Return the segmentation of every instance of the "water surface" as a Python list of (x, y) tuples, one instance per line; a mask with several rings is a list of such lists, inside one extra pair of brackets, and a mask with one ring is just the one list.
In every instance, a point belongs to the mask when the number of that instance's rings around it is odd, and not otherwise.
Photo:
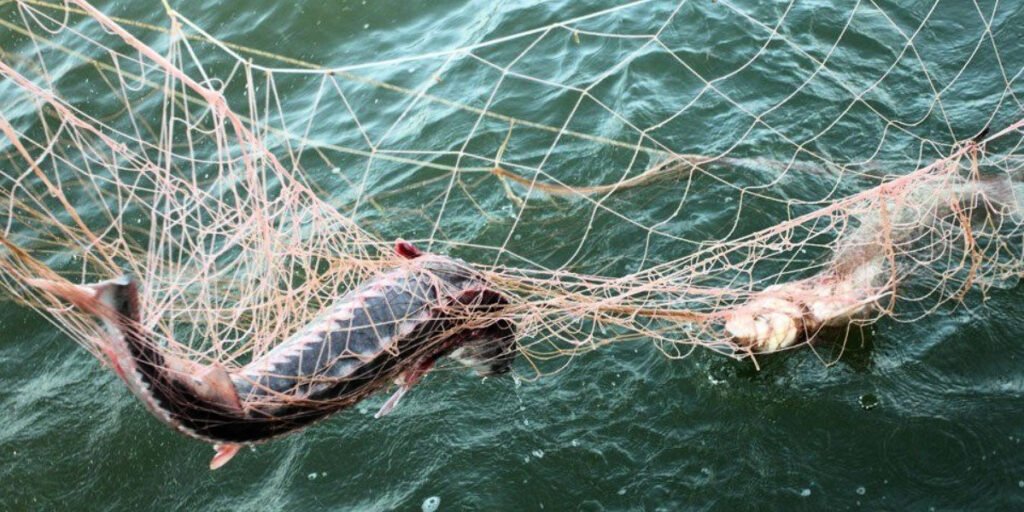
[[(1019, 287), (995, 291), (911, 324), (883, 320), (849, 343), (838, 364), (826, 365), (840, 350), (835, 344), (766, 359), (760, 369), (701, 351), (682, 361), (668, 360), (645, 341), (625, 342), (572, 360), (562, 372), (529, 383), (502, 377), (481, 382), (464, 371), (444, 371), (426, 379), (390, 417), (373, 420), (380, 396), (305, 432), (241, 454), (223, 470), (208, 472), (209, 447), (174, 434), (152, 418), (113, 375), (33, 312), (8, 304), (0, 314), (0, 508), (7, 510), (416, 510), (432, 495), (440, 498), (440, 510), (924, 509), (1009, 509), (1024, 506), (1023, 346), (1024, 292)], [(839, 8), (828, 2), (655, 2), (580, 22), (573, 29), (477, 49), (474, 58), (412, 60), (352, 71), (412, 90), (443, 69), (430, 94), (462, 105), (422, 99), (358, 81), (342, 81), (366, 137), (389, 149), (495, 153), (509, 130), (508, 117), (637, 145), (637, 131), (682, 110), (684, 114), (649, 132), (651, 139), (678, 152), (816, 162), (793, 143), (834, 162), (900, 161), (910, 166), (879, 171), (899, 175), (942, 155), (950, 144), (1020, 115), (1024, 2), (949, 2), (907, 7), (877, 1)], [(768, 168), (727, 178), (735, 186), (775, 184), (734, 226), (737, 188), (709, 182), (679, 209), (680, 182), (664, 182), (607, 199), (610, 210), (681, 239), (649, 234), (582, 201), (542, 202), (520, 212), (495, 182), (475, 181), (443, 211), (433, 199), (449, 187), (442, 170), (382, 159), (367, 167), (365, 157), (338, 151), (332, 160), (348, 183), (320, 161), (303, 161), (303, 168), (332, 201), (383, 239), (399, 237), (503, 246), (546, 266), (617, 275), (686, 255), (698, 241), (755, 231), (781, 219), (824, 198), (848, 193), (863, 183), (827, 173), (789, 173), (778, 183)], [(352, 66), (464, 47), (601, 11), (617, 2), (366, 1), (293, 4), (234, 0), (221, 2), (171, 2), (174, 8), (222, 40), (327, 67)], [(619, 180), (635, 151), (518, 127), (506, 153), (509, 162), (545, 166), (569, 184), (600, 184)], [(362, 138), (336, 100), (327, 115), (310, 105), (322, 83), (306, 75), (280, 75), (277, 81), (290, 129), (320, 143), (359, 148)], [(102, 87), (80, 81), (81, 66), (66, 58), (66, 66), (52, 70), (69, 102), (103, 109)], [(99, 2), (107, 14), (167, 27), (167, 18), (156, 2)], [(518, 75), (589, 89), (591, 98), (623, 115), (615, 120), (593, 102)], [(5, 54), (31, 51), (28, 40), (7, 29), (0, 38)], [(650, 34), (673, 15), (654, 48), (641, 39), (601, 37), (599, 33)], [(490, 252), (462, 248), (458, 254), (472, 261), (514, 263)], [(132, 30), (155, 48), (166, 48), (165, 34), (135, 26)], [(229, 72), (233, 59), (208, 50), (210, 73)], [(293, 67), (296, 63), (254, 56), (261, 65)], [(18, 23), (17, 9), (5, 4), (1, 18)], [(4, 108), (9, 118), (32, 110), (18, 105)], [(480, 117), (472, 108), (486, 108), (507, 118)], [(491, 215), (480, 215), (465, 198), (472, 197)], [(377, 197), (381, 210), (360, 202), (360, 197)], [(436, 164), (455, 165), (451, 154), (436, 157)], [(903, 42), (921, 26), (911, 52)], [(982, 16), (991, 23), (991, 38), (985, 37)], [(642, 152), (636, 169), (654, 158)]]

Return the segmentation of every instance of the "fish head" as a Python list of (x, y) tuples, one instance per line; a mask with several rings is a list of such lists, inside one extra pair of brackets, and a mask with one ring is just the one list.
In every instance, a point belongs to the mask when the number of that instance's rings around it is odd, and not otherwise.
[(467, 333), (467, 340), (449, 356), (466, 366), (475, 370), (479, 376), (483, 377), (501, 375), (510, 372), (516, 356), (517, 348), (514, 329), (511, 323), (505, 320), (499, 320), (484, 329), (473, 329)]

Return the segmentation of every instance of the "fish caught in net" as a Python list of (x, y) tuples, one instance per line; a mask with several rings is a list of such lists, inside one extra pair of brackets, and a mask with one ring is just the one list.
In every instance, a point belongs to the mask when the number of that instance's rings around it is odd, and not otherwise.
[[(618, 342), (645, 341), (673, 359), (704, 349), (756, 363), (763, 355), (824, 342), (844, 344), (852, 331), (882, 319), (904, 323), (984, 299), (991, 289), (1014, 286), (1022, 271), (1024, 185), (1021, 31), (998, 7), (940, 1), (926, 9), (859, 4), (843, 10), (698, 2), (637, 1), (448, 50), (329, 68), (220, 40), (169, 7), (162, 26), (111, 17), (83, 0), (62, 3), (22, 0), (5, 6), (0, 118), (0, 282), (8, 298), (35, 309), (118, 374), (158, 418), (180, 431), (219, 446), (214, 468), (228, 461), (239, 447), (298, 430), (393, 384), (398, 388), (380, 410), (383, 415), (432, 367), (450, 356), (489, 376), (513, 370), (524, 378), (538, 378), (562, 368), (573, 356)], [(977, 43), (948, 55), (944, 25), (929, 23), (937, 9), (963, 10)], [(582, 63), (583, 72), (563, 73), (556, 59)], [(843, 66), (852, 61), (876, 63), (870, 70)], [(778, 69), (783, 56), (800, 64)], [(711, 33), (741, 35), (717, 42)], [(990, 88), (976, 91), (979, 73)], [(852, 44), (869, 33), (874, 44)]]

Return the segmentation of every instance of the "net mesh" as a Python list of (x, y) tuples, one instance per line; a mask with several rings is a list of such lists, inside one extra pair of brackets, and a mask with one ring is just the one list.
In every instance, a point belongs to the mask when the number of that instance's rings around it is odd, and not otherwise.
[[(61, 4), (23, 0), (3, 6), (2, 94), (0, 202), (4, 246), (0, 282), (12, 297), (46, 313), (48, 318), (103, 360), (96, 321), (25, 283), (31, 277), (92, 282), (131, 272), (143, 283), (143, 323), (169, 351), (234, 367), (243, 366), (307, 324), (342, 294), (399, 263), (390, 246), (401, 237), (428, 251), (462, 257), (511, 300), (499, 314), (517, 327), (524, 376), (554, 371), (576, 354), (618, 341), (648, 340), (670, 357), (683, 357), (701, 347), (739, 358), (805, 345), (879, 320), (916, 321), (940, 310), (983, 299), (989, 288), (1014, 285), (1021, 271), (1022, 86), (1024, 29), (1007, 3), (939, 2), (910, 9), (868, 0), (840, 8), (732, 1), (633, 2), (444, 51), (328, 68), (219, 40), (173, 9), (160, 26), (109, 17), (82, 0)], [(961, 19), (960, 27), (933, 20)]]

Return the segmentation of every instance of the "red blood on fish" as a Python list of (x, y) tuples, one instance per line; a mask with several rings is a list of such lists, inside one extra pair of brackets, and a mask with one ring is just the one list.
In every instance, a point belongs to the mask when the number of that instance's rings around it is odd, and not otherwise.
[(423, 255), (422, 251), (421, 251), (411, 243), (401, 239), (398, 239), (395, 244), (395, 252), (401, 257), (407, 259), (414, 259)]

